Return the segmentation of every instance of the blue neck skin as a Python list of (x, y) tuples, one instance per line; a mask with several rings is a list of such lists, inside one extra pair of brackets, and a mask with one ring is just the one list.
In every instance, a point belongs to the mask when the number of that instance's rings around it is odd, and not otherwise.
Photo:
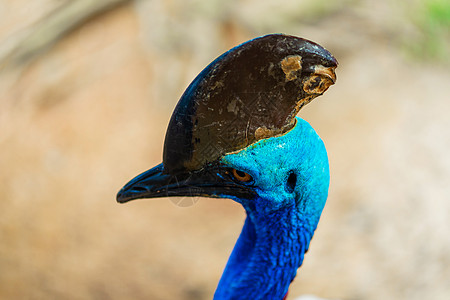
[(246, 211), (247, 217), (241, 234), (230, 257), (213, 299), (283, 299), (302, 262), (318, 222), (327, 197), (329, 181), (328, 159), (323, 143), (308, 123), (298, 117), (295, 127), (284, 135), (262, 140), (236, 153), (226, 155), (222, 161), (228, 166), (249, 173), (254, 180), (252, 185), (258, 196), (254, 199), (241, 199), (228, 195), (221, 195), (241, 203)]

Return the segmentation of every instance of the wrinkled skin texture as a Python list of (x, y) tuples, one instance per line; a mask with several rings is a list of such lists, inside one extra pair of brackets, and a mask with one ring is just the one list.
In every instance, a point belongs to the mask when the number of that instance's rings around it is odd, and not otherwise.
[[(247, 213), (246, 223), (230, 258), (215, 295), (214, 299), (282, 299), (287, 292), (290, 283), (296, 275), (297, 269), (302, 263), (304, 254), (316, 228), (328, 194), (329, 172), (327, 155), (323, 143), (309, 124), (304, 120), (297, 118), (297, 124), (292, 130), (283, 135), (262, 140), (236, 153), (227, 155), (223, 159), (224, 165), (246, 172), (252, 176), (253, 181), (247, 184), (257, 193), (254, 199), (242, 199), (225, 194), (221, 197), (229, 197), (242, 204)], [(295, 174), (295, 184), (293, 184), (291, 174)]]

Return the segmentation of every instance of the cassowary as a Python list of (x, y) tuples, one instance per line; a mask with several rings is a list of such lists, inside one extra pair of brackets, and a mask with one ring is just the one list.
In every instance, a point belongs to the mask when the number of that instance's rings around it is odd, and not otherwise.
[(162, 163), (134, 178), (119, 191), (116, 201), (123, 203), (134, 199), (177, 196), (200, 196), (231, 199), (243, 205), (247, 215), (242, 231), (232, 252), (213, 299), (283, 299), (287, 294), (289, 285), (296, 275), (317, 225), (328, 194), (329, 170), (327, 155), (323, 142), (309, 124), (296, 116), (299, 110), (313, 99), (326, 91), (336, 80), (335, 70), (338, 62), (329, 52), (316, 43), (297, 37), (280, 34), (272, 34), (250, 40), (228, 51), (209, 64), (194, 80), (185, 91), (174, 110), (166, 133)]

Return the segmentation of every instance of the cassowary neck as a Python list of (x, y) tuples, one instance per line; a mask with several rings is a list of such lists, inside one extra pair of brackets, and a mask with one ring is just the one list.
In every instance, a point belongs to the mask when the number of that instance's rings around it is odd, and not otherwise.
[(287, 292), (290, 283), (295, 277), (298, 268), (302, 264), (303, 256), (308, 247), (313, 231), (303, 228), (298, 212), (295, 208), (289, 207), (269, 214), (259, 215), (247, 209), (247, 217), (241, 234), (230, 257), (215, 294), (215, 299), (282, 299)]

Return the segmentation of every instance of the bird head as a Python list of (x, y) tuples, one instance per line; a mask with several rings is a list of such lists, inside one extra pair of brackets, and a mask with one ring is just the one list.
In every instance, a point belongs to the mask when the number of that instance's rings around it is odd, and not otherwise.
[(134, 199), (177, 196), (199, 196), (229, 198), (234, 199), (248, 209), (262, 213), (301, 203), (305, 195), (318, 193), (317, 189), (328, 189), (328, 164), (325, 149), (321, 140), (307, 122), (295, 117), (301, 107), (326, 91), (336, 80), (335, 69), (338, 63), (328, 51), (316, 43), (297, 37), (280, 34), (273, 34), (254, 39), (233, 48), (216, 59), (201, 72), (188, 87), (175, 108), (166, 133), (162, 163), (134, 178), (118, 192), (117, 201), (123, 203)]

